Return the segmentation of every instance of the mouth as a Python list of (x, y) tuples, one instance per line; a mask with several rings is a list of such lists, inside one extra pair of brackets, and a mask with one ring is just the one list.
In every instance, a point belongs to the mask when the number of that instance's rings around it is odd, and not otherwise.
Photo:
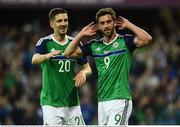
[(61, 30), (65, 30), (67, 28), (65, 27), (61, 28), (63, 27), (59, 28)]
[(104, 30), (104, 32), (105, 34), (109, 34), (110, 32), (110, 30)]
[(110, 29), (105, 29), (104, 32), (110, 32)]
[(58, 29), (61, 31), (66, 31), (67, 28), (66, 27), (62, 27)]
[(66, 29), (68, 27), (66, 26), (60, 26), (59, 29)]

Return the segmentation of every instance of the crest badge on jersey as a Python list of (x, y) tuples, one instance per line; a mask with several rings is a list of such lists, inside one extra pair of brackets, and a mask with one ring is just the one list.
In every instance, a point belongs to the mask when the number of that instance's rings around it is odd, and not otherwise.
[(113, 45), (114, 48), (117, 48), (119, 46), (118, 42), (114, 42)]
[(101, 48), (99, 47), (97, 48), (96, 49), (97, 52), (101, 51)]
[(53, 48), (49, 51), (52, 52), (56, 50)]

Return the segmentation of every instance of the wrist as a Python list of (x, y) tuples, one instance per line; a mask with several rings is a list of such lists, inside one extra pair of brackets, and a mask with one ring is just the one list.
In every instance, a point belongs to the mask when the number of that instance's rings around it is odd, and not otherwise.
[(80, 40), (84, 37), (83, 33), (80, 32), (77, 36), (77, 39)]
[(80, 73), (82, 73), (84, 77), (86, 77), (86, 73), (84, 71), (80, 71)]
[(44, 60), (48, 60), (49, 59), (49, 55), (47, 54), (44, 55)]

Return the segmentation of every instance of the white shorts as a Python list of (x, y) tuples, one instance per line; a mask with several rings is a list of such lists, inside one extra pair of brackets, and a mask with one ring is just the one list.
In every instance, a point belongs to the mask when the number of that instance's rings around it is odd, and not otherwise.
[(132, 100), (123, 99), (119, 99), (117, 100), (112, 100), (108, 101), (98, 102), (98, 124), (101, 125), (128, 125), (128, 121), (132, 111)]
[(80, 107), (80, 106), (64, 107), (56, 107), (45, 105), (43, 107), (42, 105), (43, 115), (43, 121), (44, 125), (85, 125)]

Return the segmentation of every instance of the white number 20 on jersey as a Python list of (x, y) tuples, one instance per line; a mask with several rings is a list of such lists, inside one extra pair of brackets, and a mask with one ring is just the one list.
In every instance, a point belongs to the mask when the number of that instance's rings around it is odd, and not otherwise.
[(110, 58), (109, 57), (105, 57), (104, 60), (105, 66), (106, 64), (106, 70), (109, 66), (110, 62)]
[(70, 70), (70, 62), (71, 61), (67, 60), (66, 61), (60, 60), (58, 64), (60, 65), (59, 72), (69, 72)]

